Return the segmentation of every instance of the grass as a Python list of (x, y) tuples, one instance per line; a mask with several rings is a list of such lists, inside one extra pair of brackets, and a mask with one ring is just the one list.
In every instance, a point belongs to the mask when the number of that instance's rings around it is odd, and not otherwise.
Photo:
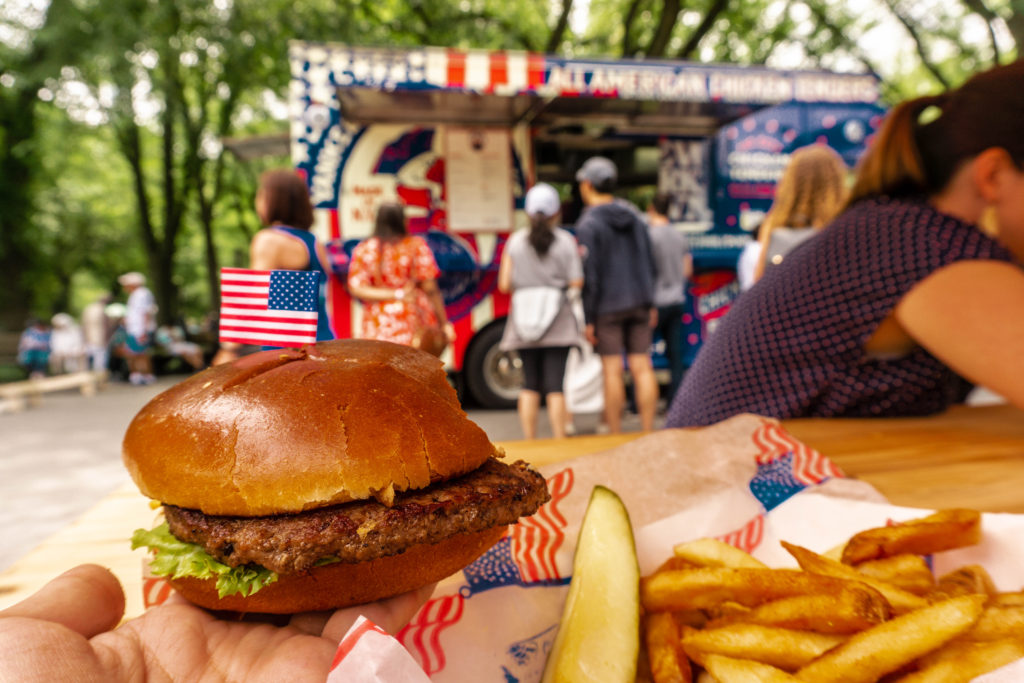
[(18, 381), (27, 379), (27, 374), (21, 366), (11, 363), (0, 363), (0, 383)]

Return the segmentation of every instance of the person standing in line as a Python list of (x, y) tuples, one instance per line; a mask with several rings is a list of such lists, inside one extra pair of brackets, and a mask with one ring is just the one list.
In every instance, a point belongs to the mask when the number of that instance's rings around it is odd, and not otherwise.
[(132, 271), (119, 276), (118, 282), (128, 293), (124, 321), (126, 336), (127, 361), (129, 366), (129, 382), (134, 385), (145, 385), (155, 383), (150, 352), (153, 343), (153, 334), (156, 329), (156, 316), (157, 306), (152, 292), (145, 286), (146, 278), (142, 273)]
[(110, 302), (112, 297), (108, 294), (104, 294), (84, 308), (81, 317), (81, 325), (89, 367), (92, 371), (106, 371), (108, 366), (108, 349), (111, 333), (111, 326), (106, 311), (106, 307)]
[(658, 388), (649, 353), (657, 312), (654, 306), (654, 287), (656, 268), (647, 227), (638, 209), (629, 202), (614, 197), (617, 181), (617, 166), (606, 157), (591, 157), (577, 170), (576, 179), (586, 208), (577, 224), (577, 237), (584, 250), (584, 277), (583, 300), (586, 336), (601, 357), (604, 374), (605, 416), (610, 433), (620, 433), (625, 396), (623, 352), (633, 379), (636, 403), (644, 432), (653, 429), (658, 396)]
[(455, 329), (448, 321), (441, 292), (437, 282), (440, 272), (429, 246), (421, 236), (409, 234), (402, 203), (385, 201), (378, 209), (373, 235), (359, 244), (353, 251), (349, 269), (348, 282), (350, 293), (364, 303), (360, 338), (381, 340), (413, 346), (419, 328), (440, 324), (449, 343), (455, 340)]
[(672, 196), (665, 192), (660, 192), (655, 195), (647, 209), (647, 216), (652, 247), (657, 273), (655, 284), (654, 302), (657, 310), (657, 323), (655, 328), (665, 341), (665, 352), (670, 369), (669, 403), (675, 394), (684, 374), (683, 353), (683, 326), (682, 319), (686, 297), (685, 291), (686, 283), (693, 275), (692, 257), (685, 237), (671, 225), (667, 216)]
[[(317, 302), (317, 342), (335, 338), (327, 311), (328, 305), (328, 253), (311, 231), (313, 220), (313, 209), (305, 181), (292, 169), (271, 169), (261, 175), (255, 201), (255, 209), (264, 228), (254, 235), (250, 244), (250, 268), (256, 270), (293, 270), (318, 272), (319, 286)], [(240, 345), (224, 341), (210, 365), (216, 365), (237, 359)]]
[(754, 273), (754, 281), (760, 279), (768, 269), (778, 266), (793, 249), (815, 235), (839, 213), (845, 200), (848, 169), (839, 154), (825, 144), (814, 144), (794, 151), (776, 188), (775, 199), (757, 233), (761, 247)]
[(525, 439), (535, 439), (541, 396), (545, 397), (552, 433), (555, 438), (565, 438), (568, 415), (563, 387), (570, 348), (580, 343), (580, 331), (569, 300), (583, 285), (582, 265), (576, 241), (569, 232), (557, 227), (561, 206), (557, 190), (541, 182), (528, 191), (525, 200), (525, 211), (530, 221), (530, 229), (517, 231), (509, 239), (502, 254), (497, 288), (504, 293), (512, 293), (512, 306), (499, 348), (505, 351), (517, 351), (522, 361), (524, 385), (518, 396), (518, 412)]

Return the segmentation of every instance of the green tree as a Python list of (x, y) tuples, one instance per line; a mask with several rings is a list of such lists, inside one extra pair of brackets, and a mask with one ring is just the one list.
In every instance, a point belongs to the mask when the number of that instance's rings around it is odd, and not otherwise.
[(48, 313), (44, 299), (36, 294), (37, 273), (46, 269), (46, 260), (38, 248), (38, 240), (33, 230), (34, 210), (34, 192), (37, 187), (40, 164), (37, 111), (41, 104), (38, 93), (48, 79), (59, 74), (60, 68), (73, 59), (75, 45), (84, 42), (81, 25), (76, 22), (77, 12), (70, 0), (54, 0), (36, 28), (32, 25), (39, 19), (30, 7), (10, 7), (0, 12), (0, 26), (10, 38), (0, 43), (0, 267), (6, 286), (0, 289), (0, 327), (18, 329), (29, 312)]

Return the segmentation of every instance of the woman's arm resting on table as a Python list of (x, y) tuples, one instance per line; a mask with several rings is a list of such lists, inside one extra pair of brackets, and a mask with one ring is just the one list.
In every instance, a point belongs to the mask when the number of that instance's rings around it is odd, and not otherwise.
[(905, 295), (895, 309), (896, 319), (910, 337), (965, 378), (992, 390), (1024, 409), (1024, 269), (999, 261), (963, 261), (942, 268), (923, 280)]
[(26, 600), (0, 612), (0, 681), (121, 681), (140, 680), (169, 681), (211, 679), (230, 681), (313, 681), (320, 683), (325, 680), (340, 640), (361, 613), (390, 633), (396, 633), (430, 596), (433, 585), (380, 602), (326, 613), (311, 613), (292, 616), (288, 626), (220, 620), (174, 595), (168, 604), (153, 608), (115, 629), (124, 611), (124, 596), (119, 582), (107, 569), (94, 565), (82, 565), (66, 572)]

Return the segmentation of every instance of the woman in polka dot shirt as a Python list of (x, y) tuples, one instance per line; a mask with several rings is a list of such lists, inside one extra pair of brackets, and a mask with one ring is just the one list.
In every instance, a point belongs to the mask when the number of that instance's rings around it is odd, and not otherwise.
[(1024, 409), (1024, 167), (1024, 60), (979, 74), (953, 92), (910, 100), (893, 109), (861, 163), (844, 212), (820, 234), (791, 253), (738, 300), (702, 349), (673, 402), (665, 425), (672, 427), (707, 425), (745, 411), (779, 418), (930, 414), (962, 400), (973, 382), (986, 386)]

